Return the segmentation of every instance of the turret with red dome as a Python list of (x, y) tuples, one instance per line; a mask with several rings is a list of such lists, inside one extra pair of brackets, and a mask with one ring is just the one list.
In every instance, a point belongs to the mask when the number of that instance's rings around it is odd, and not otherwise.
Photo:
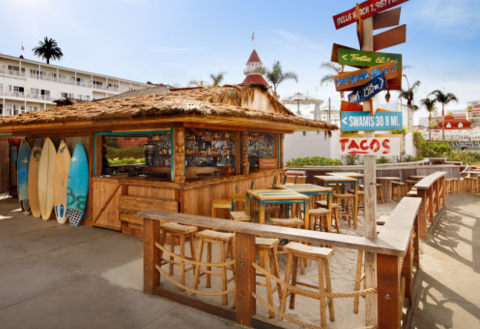
[(246, 77), (243, 82), (244, 83), (261, 83), (268, 87), (269, 87), (268, 83), (267, 83), (262, 74), (257, 71), (258, 69), (263, 67), (263, 64), (258, 54), (254, 48), (246, 64), (247, 68), (244, 71), (244, 75), (245, 73)]

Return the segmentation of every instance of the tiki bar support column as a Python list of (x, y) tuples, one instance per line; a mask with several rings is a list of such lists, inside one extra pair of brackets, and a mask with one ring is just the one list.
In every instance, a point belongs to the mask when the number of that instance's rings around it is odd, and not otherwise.
[(185, 128), (173, 128), (174, 136), (173, 140), (174, 146), (174, 183), (185, 183)]
[(241, 174), (244, 175), (248, 175), (249, 173), (249, 169), (248, 148), (248, 132), (244, 131), (242, 132), (241, 133)]

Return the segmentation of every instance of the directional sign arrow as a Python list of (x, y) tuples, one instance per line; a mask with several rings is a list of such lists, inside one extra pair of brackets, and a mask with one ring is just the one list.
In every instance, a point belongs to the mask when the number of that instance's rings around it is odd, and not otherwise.
[(347, 125), (347, 117), (346, 117), (342, 119), (342, 123), (345, 125)]

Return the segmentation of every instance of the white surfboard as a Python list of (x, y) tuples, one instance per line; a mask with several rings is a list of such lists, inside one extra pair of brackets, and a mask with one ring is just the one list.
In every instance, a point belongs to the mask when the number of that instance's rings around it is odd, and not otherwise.
[(53, 180), (55, 168), (56, 154), (55, 146), (54, 145), (50, 138), (46, 138), (43, 147), (39, 165), (38, 180), (38, 194), (41, 214), (43, 220), (48, 220), (50, 216), (53, 209)]
[(53, 180), (53, 193), (54, 209), (57, 219), (60, 224), (64, 224), (67, 219), (67, 196), (68, 176), (71, 159), (70, 153), (64, 141), (62, 141), (60, 145), (56, 156), (54, 177)]

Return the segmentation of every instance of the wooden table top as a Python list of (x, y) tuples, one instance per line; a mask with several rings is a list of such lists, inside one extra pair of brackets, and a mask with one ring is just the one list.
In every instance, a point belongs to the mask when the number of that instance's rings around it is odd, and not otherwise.
[(480, 174), (480, 171), (465, 171), (461, 173), (468, 174)]
[(377, 180), (399, 180), (402, 178), (398, 177), (377, 177)]
[(326, 173), (326, 175), (331, 176), (343, 176), (353, 178), (364, 178), (364, 174), (357, 173), (353, 172), (334, 172), (330, 173)]
[(268, 200), (291, 199), (309, 199), (308, 196), (297, 192), (290, 189), (263, 189), (259, 190), (248, 190), (246, 193), (257, 198), (260, 200)]
[(318, 179), (325, 182), (337, 182), (354, 183), (358, 183), (358, 181), (357, 179), (344, 176), (340, 176), (334, 175), (336, 176), (314, 176), (315, 179)]
[(410, 178), (417, 179), (422, 179), (428, 176), (421, 176), (423, 175), (417, 176), (419, 175), (413, 175), (415, 176), (410, 176)]
[(325, 187), (313, 184), (287, 184), (285, 185), (275, 185), (274, 187), (278, 189), (289, 189), (299, 193), (312, 192), (331, 192), (333, 188)]

